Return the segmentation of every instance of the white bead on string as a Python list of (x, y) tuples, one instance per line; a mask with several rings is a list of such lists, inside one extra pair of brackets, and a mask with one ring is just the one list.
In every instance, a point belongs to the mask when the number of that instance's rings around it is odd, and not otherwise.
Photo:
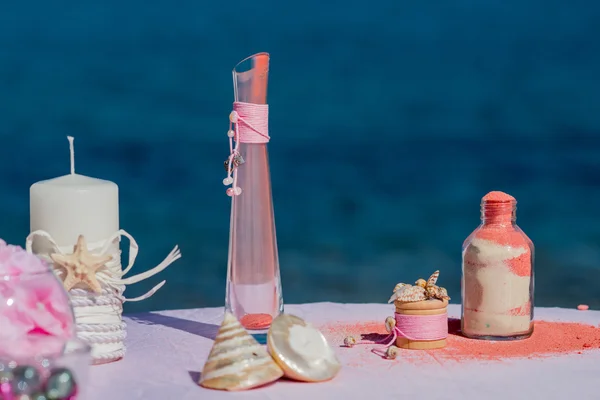
[[(239, 119), (238, 113), (236, 111), (232, 111), (229, 116), (230, 124), (227, 134), (229, 138), (230, 150), (230, 155), (224, 164), (227, 172), (227, 177), (222, 181), (225, 186), (233, 185), (233, 187), (227, 189), (226, 193), (229, 197), (240, 195), (242, 191), (236, 184), (237, 178), (237, 172), (234, 170), (239, 166), (245, 162), (237, 150), (239, 142), (239, 131), (237, 123)], [(235, 148), (233, 144), (234, 139), (235, 140)]]

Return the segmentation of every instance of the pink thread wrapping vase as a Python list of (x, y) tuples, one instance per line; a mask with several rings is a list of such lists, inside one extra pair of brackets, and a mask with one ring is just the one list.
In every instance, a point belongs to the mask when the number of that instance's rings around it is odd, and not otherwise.
[[(283, 303), (274, 217), (269, 163), (266, 143), (239, 143), (239, 151), (245, 162), (236, 169), (237, 179), (244, 192), (232, 198), (226, 296), (226, 310), (234, 315), (247, 330), (267, 330), (273, 319), (283, 312)], [(233, 71), (234, 94), (236, 102), (259, 104), (267, 104), (267, 95), (269, 64), (269, 53), (260, 53), (249, 57), (237, 64)]]

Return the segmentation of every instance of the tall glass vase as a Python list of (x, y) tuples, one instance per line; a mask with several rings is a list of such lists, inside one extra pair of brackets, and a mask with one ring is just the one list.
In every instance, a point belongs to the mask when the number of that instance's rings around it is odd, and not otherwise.
[[(269, 327), (273, 319), (283, 312), (283, 306), (274, 216), (268, 155), (266, 143), (241, 143), (237, 147), (245, 163), (236, 168), (237, 180), (244, 190), (240, 195), (232, 196), (226, 299), (226, 310), (234, 314), (245, 328), (251, 330), (263, 330)], [(234, 94), (236, 102), (259, 104), (267, 104), (267, 95), (269, 64), (269, 53), (260, 53), (249, 57), (237, 64), (233, 71)]]

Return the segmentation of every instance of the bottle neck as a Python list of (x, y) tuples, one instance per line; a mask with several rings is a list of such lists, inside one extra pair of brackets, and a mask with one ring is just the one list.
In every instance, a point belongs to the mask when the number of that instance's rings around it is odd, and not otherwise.
[(516, 201), (500, 202), (493, 202), (483, 201), (481, 204), (481, 220), (484, 225), (494, 225), (507, 226), (515, 223), (516, 219)]

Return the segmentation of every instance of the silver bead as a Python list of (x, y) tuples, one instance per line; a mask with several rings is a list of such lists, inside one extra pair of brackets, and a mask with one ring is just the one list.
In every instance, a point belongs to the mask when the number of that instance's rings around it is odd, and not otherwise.
[(42, 393), (33, 393), (35, 394), (27, 395), (23, 395), (19, 396), (16, 400), (48, 400), (48, 398)]
[(0, 385), (5, 384), (6, 384), (12, 381), (13, 377), (12, 368), (9, 367), (8, 363), (6, 363), (2, 361), (0, 361)]
[(59, 400), (68, 399), (75, 392), (76, 386), (74, 377), (71, 371), (65, 368), (57, 368), (52, 371), (46, 383), (46, 397), (50, 400)]
[[(232, 170), (240, 166), (246, 162), (240, 154), (235, 154), (232, 161), (231, 170)], [(229, 172), (229, 157), (228, 159), (224, 161), (224, 167), (226, 172)]]
[(23, 365), (24, 366), (19, 366), (13, 369), (12, 373), (13, 375), (13, 379), (11, 383), (13, 393), (17, 395), (26, 394), (30, 394), (36, 391), (40, 388), (41, 384), (41, 377), (39, 371), (35, 367)]
[(235, 167), (238, 167), (245, 163), (245, 161), (241, 155), (239, 154), (235, 154), (233, 160), (233, 164), (234, 162)]

